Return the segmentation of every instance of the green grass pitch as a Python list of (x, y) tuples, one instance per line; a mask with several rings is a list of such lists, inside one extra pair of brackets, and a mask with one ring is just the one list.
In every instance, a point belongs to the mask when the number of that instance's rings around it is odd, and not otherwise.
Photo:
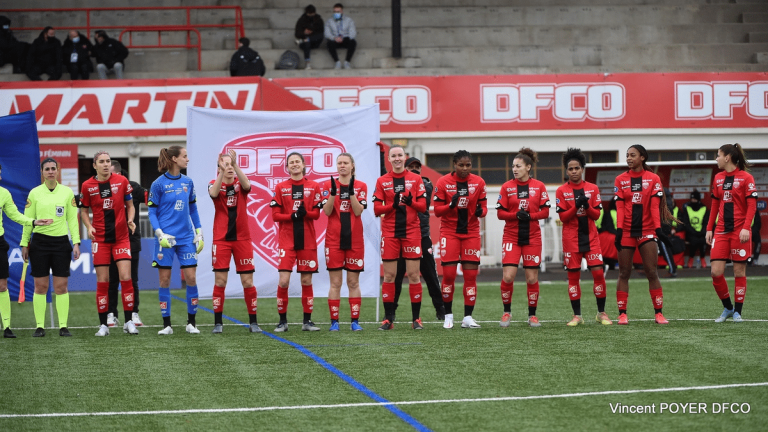
[[(426, 328), (418, 333), (410, 329), (408, 295), (404, 292), (394, 331), (376, 331), (374, 299), (363, 299), (363, 332), (349, 332), (347, 300), (342, 300), (342, 332), (329, 333), (327, 299), (316, 297), (314, 319), (324, 331), (311, 333), (300, 331), (301, 299), (291, 299), (289, 309), (290, 331), (278, 336), (310, 351), (385, 400), (393, 402), (421, 427), (437, 431), (498, 430), (634, 431), (639, 430), (765, 430), (768, 419), (768, 278), (750, 278), (744, 313), (745, 323), (714, 323), (722, 308), (708, 279), (664, 280), (665, 313), (670, 325), (655, 325), (646, 282), (632, 277), (629, 300), (630, 326), (603, 326), (594, 322), (596, 307), (588, 273), (582, 273), (582, 309), (586, 324), (572, 329), (564, 325), (572, 314), (564, 283), (542, 284), (538, 315), (544, 325), (534, 330), (526, 325), (525, 283), (516, 281), (511, 327), (504, 329), (497, 324), (502, 312), (498, 283), (481, 283), (474, 315), (482, 329), (460, 329), (462, 299), (455, 297), (455, 329), (443, 330), (428, 299), (421, 310)], [(197, 317), (201, 335), (185, 334), (186, 305), (173, 299), (174, 336), (157, 336), (161, 322), (156, 291), (141, 292), (141, 316), (145, 323), (138, 336), (127, 336), (118, 327), (106, 338), (94, 338), (97, 321), (94, 293), (72, 293), (69, 325), (75, 337), (61, 339), (54, 328), (44, 339), (32, 338), (34, 323), (31, 303), (13, 305), (13, 325), (18, 339), (0, 339), (0, 430), (276, 430), (413, 430), (414, 427), (291, 345), (269, 335), (255, 335), (229, 321), (222, 335), (212, 335), (213, 314), (200, 310)], [(270, 333), (278, 319), (274, 299), (259, 299), (259, 322)], [(248, 322), (242, 299), (227, 299), (224, 314)], [(612, 413), (616, 405), (653, 407), (655, 413)], [(609, 281), (607, 312), (616, 320), (615, 281)], [(722, 403), (735, 404), (749, 413), (713, 412)], [(681, 412), (684, 403), (695, 403), (697, 413)], [(732, 384), (759, 384), (752, 386), (705, 388)], [(61, 414), (89, 413), (68, 418)], [(200, 304), (210, 309), (210, 300)]]

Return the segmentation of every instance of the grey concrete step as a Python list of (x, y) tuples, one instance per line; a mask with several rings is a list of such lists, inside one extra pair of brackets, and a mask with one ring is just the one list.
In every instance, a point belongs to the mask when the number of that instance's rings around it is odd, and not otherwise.
[(768, 24), (768, 12), (758, 12), (743, 13), (742, 18), (742, 23), (757, 23)]
[(764, 32), (750, 32), (748, 38), (749, 42), (752, 43), (764, 43), (768, 42), (768, 31)]
[[(209, 50), (202, 52), (203, 70), (228, 70), (229, 66), (229, 62), (233, 52), (228, 50)], [(389, 57), (391, 56), (391, 50), (379, 48), (370, 48), (372, 49), (357, 50), (351, 63), (354, 67), (361, 68), (374, 68), (374, 60)], [(312, 66), (321, 69), (333, 69), (334, 63), (326, 49), (321, 50), (313, 50), (312, 55)], [(264, 61), (268, 70), (274, 69), (275, 65), (285, 50), (277, 49), (259, 50), (260, 55)], [(346, 53), (346, 49), (338, 49), (339, 58), (343, 61)], [(302, 61), (303, 68), (303, 53), (297, 49), (293, 49), (299, 56)]]
[[(650, 5), (620, 6), (579, 6), (495, 7), (404, 7), (402, 15), (403, 28), (432, 27), (499, 26), (536, 25), (604, 25), (608, 23), (618, 25), (626, 24), (639, 25), (724, 23), (738, 23), (743, 15), (765, 11), (765, 4), (751, 4), (702, 4), (686, 6)], [(345, 14), (354, 19), (358, 29), (387, 27), (391, 26), (391, 16), (388, 8), (366, 7), (351, 7), (345, 8)], [(297, 14), (285, 9), (255, 9), (243, 11), (246, 21), (250, 18), (269, 19), (271, 29), (293, 29), (298, 18)]]

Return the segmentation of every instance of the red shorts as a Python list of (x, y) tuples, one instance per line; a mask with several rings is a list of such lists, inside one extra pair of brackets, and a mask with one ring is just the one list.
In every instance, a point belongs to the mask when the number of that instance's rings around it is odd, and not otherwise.
[(409, 259), (413, 260), (422, 258), (421, 239), (405, 239), (390, 237), (382, 237), (381, 242), (381, 253), (382, 261), (394, 261), (400, 258), (402, 253), (403, 259)]
[(286, 271), (291, 272), (295, 264), (298, 273), (318, 273), (317, 253), (317, 249), (308, 249), (296, 251), (292, 249), (279, 249), (279, 261), (278, 271)]
[(745, 243), (741, 243), (739, 239), (740, 230), (725, 234), (714, 234), (712, 241), (710, 255), (710, 260), (731, 260), (738, 263), (745, 262), (751, 257), (752, 247), (750, 232), (750, 240)]
[(597, 267), (602, 267), (603, 263), (602, 256), (600, 249), (596, 251), (590, 251), (585, 253), (573, 252), (564, 252), (563, 262), (566, 270), (580, 270), (581, 266), (582, 258), (586, 259), (588, 268)]
[(236, 271), (238, 274), (251, 273), (255, 271), (253, 255), (253, 250), (249, 240), (241, 240), (237, 241), (222, 241), (214, 242), (212, 246), (212, 263), (214, 272), (228, 272), (231, 259), (234, 255)]
[(540, 268), (542, 245), (528, 245), (522, 246), (514, 244), (510, 242), (502, 242), (502, 262), (503, 266), (511, 266), (518, 267), (521, 257), (523, 258), (523, 268)]
[(657, 238), (654, 231), (650, 231), (644, 230), (641, 237), (632, 237), (628, 231), (623, 231), (622, 239), (621, 242), (622, 248), (636, 248), (650, 241), (656, 241)]
[(346, 250), (342, 250), (337, 248), (325, 248), (325, 257), (327, 270), (331, 271), (336, 270), (344, 270), (356, 272), (362, 272), (364, 269), (364, 248), (358, 248)]
[(131, 260), (130, 240), (127, 239), (117, 243), (99, 243), (95, 241), (92, 242), (92, 254), (94, 267), (99, 266), (109, 266), (113, 258), (114, 261), (127, 260)]
[(441, 265), (452, 265), (460, 262), (470, 264), (480, 264), (480, 253), (481, 241), (479, 237), (469, 238), (461, 238), (450, 236), (441, 236), (440, 243), (440, 251)]

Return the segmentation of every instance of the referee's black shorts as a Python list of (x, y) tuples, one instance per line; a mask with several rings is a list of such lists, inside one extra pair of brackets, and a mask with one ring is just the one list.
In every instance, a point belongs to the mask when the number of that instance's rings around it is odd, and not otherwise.
[(9, 272), (8, 253), (10, 246), (4, 238), (4, 236), (0, 236), (0, 279), (9, 279)]
[(71, 253), (73, 249), (68, 236), (51, 236), (35, 233), (32, 236), (29, 246), (29, 259), (31, 270), (30, 274), (34, 277), (46, 277), (50, 274), (57, 277), (70, 277)]

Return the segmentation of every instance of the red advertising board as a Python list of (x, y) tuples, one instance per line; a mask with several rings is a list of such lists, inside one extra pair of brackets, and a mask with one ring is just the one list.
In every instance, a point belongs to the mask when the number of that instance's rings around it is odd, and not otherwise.
[(380, 77), (306, 78), (283, 78), (268, 80), (250, 77), (191, 79), (101, 81), (17, 82), (0, 83), (0, 116), (35, 109), (41, 137), (83, 136), (184, 135), (186, 128), (186, 106), (247, 110), (274, 110), (331, 109), (379, 103), (382, 132), (467, 132), (478, 131), (694, 128), (765, 128), (768, 123), (768, 72), (754, 73), (646, 73), (612, 74)]
[(78, 173), (79, 169), (78, 154), (78, 144), (39, 144), (40, 153), (40, 160), (51, 158), (55, 159), (59, 165), (59, 175), (57, 180), (63, 185), (72, 188), (75, 194), (79, 194), (79, 180)]

